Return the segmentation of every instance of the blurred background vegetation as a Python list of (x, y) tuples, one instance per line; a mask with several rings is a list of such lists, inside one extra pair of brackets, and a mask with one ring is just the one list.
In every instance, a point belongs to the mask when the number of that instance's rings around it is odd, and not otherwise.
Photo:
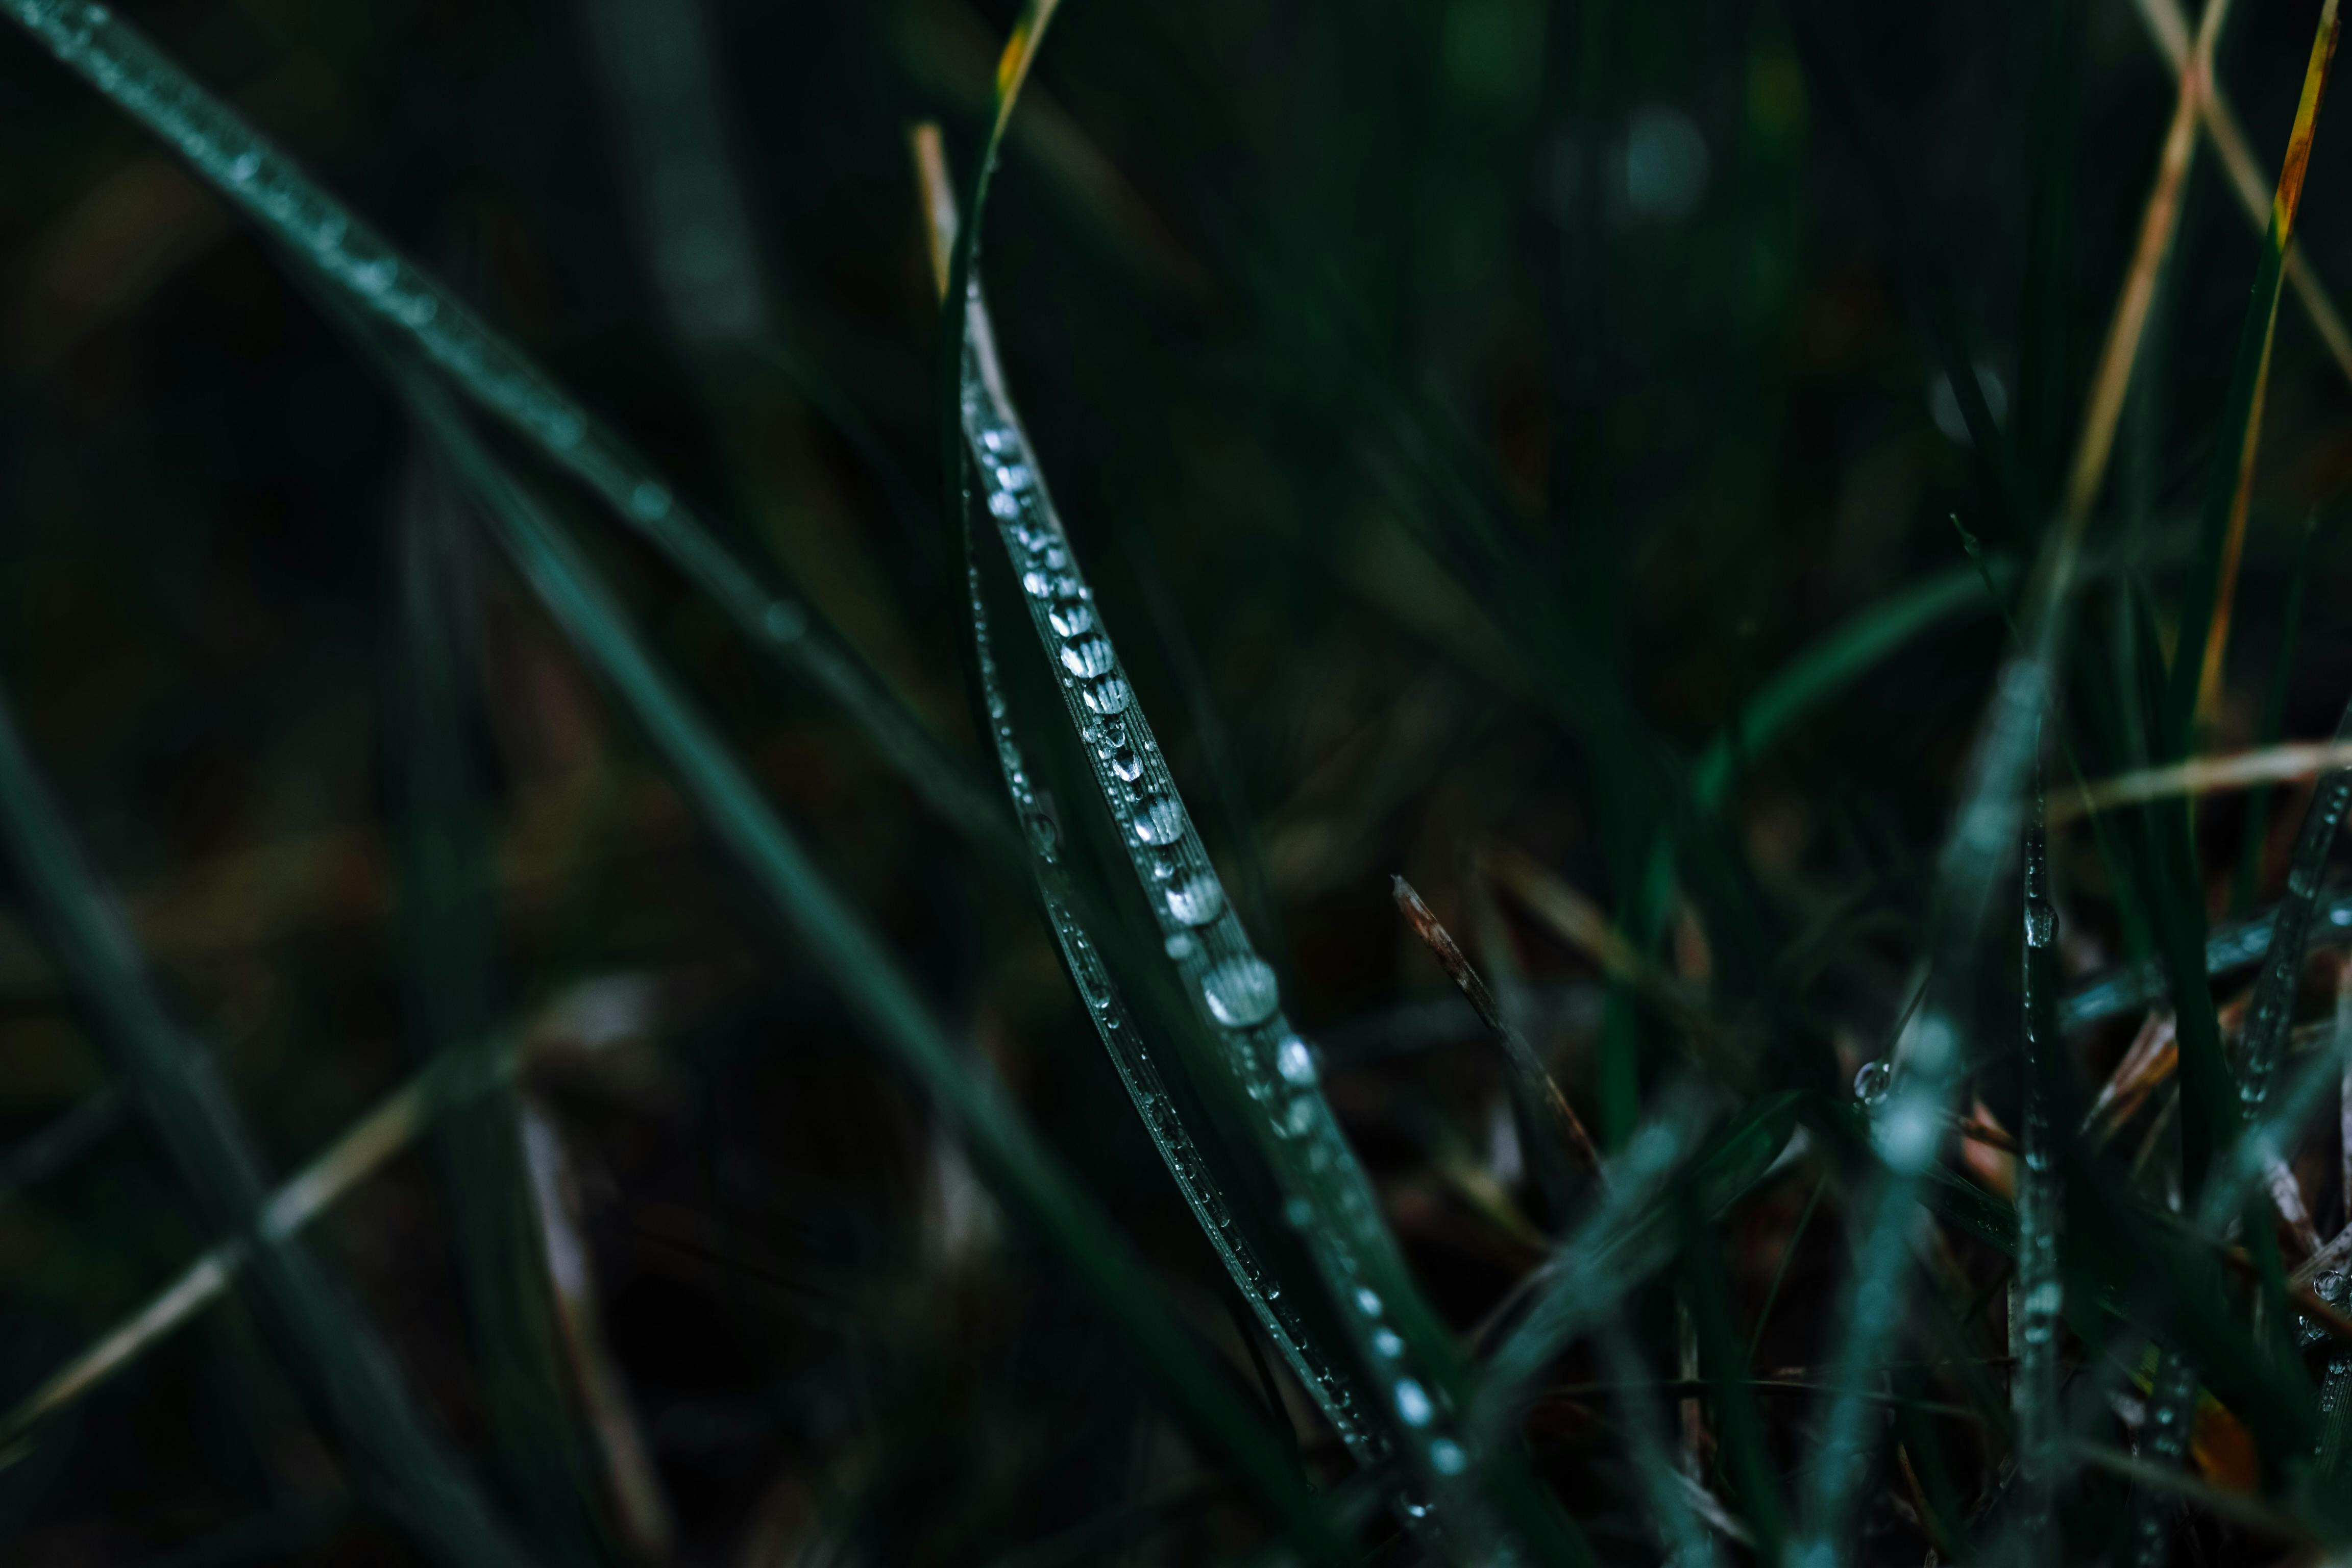
[[(2142, 13), (2126, 0), (1311, 0), (1070, 5), (1023, 101), (989, 214), (989, 296), (1008, 374), (1196, 821), (1323, 1053), (1328, 1091), (1440, 1312), (1467, 1331), (1540, 1258), (1546, 1239), (1514, 1199), (1523, 1171), (1496, 1056), (1390, 898), (1401, 871), (1522, 991), (1539, 1047), (1605, 1145), (1632, 1104), (1599, 1083), (1600, 971), (1557, 933), (1485, 900), (1471, 872), (1497, 842), (1623, 912), (1628, 869), (1588, 734), (1566, 721), (1489, 558), (1462, 542), (1499, 529), (1650, 726), (1695, 756), (1776, 670), (1844, 618), (1943, 576), (1948, 605), (1736, 783), (1733, 837), (1773, 914), (1790, 1024), (1832, 1090), (1886, 1050), (1918, 955), (1937, 846), (2000, 654), (1996, 596), (2029, 559), (2079, 422), (2175, 93)], [(562, 1317), (567, 1383), (605, 1491), (590, 1523), (536, 1494), (498, 1435), (499, 1373), (457, 1261), (471, 1216), (424, 1148), (400, 1153), (309, 1230), (436, 1426), (554, 1563), (614, 1559), (753, 1565), (1027, 1561), (1195, 1562), (1260, 1540), (1264, 1521), (1185, 1440), (1129, 1350), (1016, 1221), (718, 852), (637, 738), (493, 551), (398, 403), (250, 229), (176, 161), (14, 29), (0, 38), (0, 676), (95, 869), (120, 893), (173, 1013), (217, 1059), (268, 1163), (290, 1174), (406, 1079), (455, 1007), (529, 1037), (521, 1085), (536, 1230), (582, 1287)], [(975, 762), (953, 534), (940, 522), (933, 296), (907, 132), (935, 119), (973, 156), (1010, 5), (994, 0), (212, 0), (122, 9), (644, 448), (741, 551), (784, 571)], [(961, 843), (837, 711), (759, 662), (634, 538), (599, 531), (596, 550), (772, 797), (1150, 1260), (1182, 1314), (1250, 1378), (1220, 1272), (1122, 1095), (1026, 896)], [(0, 1552), (38, 1565), (413, 1560), (235, 1293), (39, 1427), (0, 1470)], [(217, 1239), (125, 1105), (21, 922), (0, 930), (0, 1400), (14, 1403)], [(2352, 384), (2291, 297), (2283, 308), (2212, 750), (2326, 736), (2352, 688)], [(2163, 598), (2187, 560), (2260, 242), (2207, 150), (2194, 171), (2095, 543)], [(494, 898), (424, 917), (398, 839), (416, 673), (403, 552), (437, 539), (469, 583), (458, 766), (488, 789)], [(1801, 1159), (1749, 1198), (1725, 1231), (1743, 1334), (1785, 1266), (1758, 1368), (1823, 1360), (1843, 1274), (1828, 1228), (1789, 1247), (1817, 1186)], [(2284, 146), (2317, 7), (2247, 3), (2223, 37), (2221, 75), (2268, 181)], [(2302, 788), (2216, 797), (2200, 820), (2212, 914), (2276, 896)], [(1613, 1558), (1608, 1407), (1566, 1394), (1535, 1417), (1547, 1467)], [(2323, 120), (2298, 247), (2338, 298), (2352, 290), (2352, 162)], [(2057, 847), (2070, 977), (2126, 957), (2087, 834)], [(1898, 1479), (1871, 1505), (1872, 1560), (1913, 1562), (1937, 1542)], [(2008, 440), (1989, 458), (1971, 442), (1936, 335), (1961, 343)], [(434, 961), (450, 918), (484, 917), (492, 958), (467, 975)], [(1970, 1497), (1998, 1472), (1965, 1418), (1944, 1423)], [(1664, 955), (1702, 984), (1712, 960), (1686, 921)], [(2138, 1020), (2085, 1044), (2095, 1079)], [(1953, 1268), (1997, 1296), (1994, 1272), (1962, 1241)]]

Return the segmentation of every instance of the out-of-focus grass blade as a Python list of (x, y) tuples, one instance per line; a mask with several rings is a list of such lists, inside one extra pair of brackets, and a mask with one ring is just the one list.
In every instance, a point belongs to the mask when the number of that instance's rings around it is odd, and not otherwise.
[[(1712, 1395), (1717, 1419), (1717, 1444), (1740, 1510), (1750, 1523), (1761, 1561), (1778, 1563), (1785, 1536), (1785, 1510), (1766, 1443), (1765, 1429), (1751, 1384), (1751, 1354), (1735, 1333), (1718, 1240), (1686, 1190), (1677, 1194), (1676, 1215), (1680, 1228), (1680, 1280), (1697, 1331), (1702, 1373)], [(1779, 1283), (1759, 1312), (1758, 1327), (1760, 1332)], [(1791, 1252), (1805, 1226), (1802, 1219), (1790, 1244)], [(1810, 1203), (1803, 1220), (1811, 1220)]]
[[(1034, 0), (1022, 13), (999, 64), (995, 110), (949, 256), (938, 361), (949, 515), (963, 522), (968, 562), (974, 571), (971, 476), (980, 479), (978, 500), (1007, 555), (1047, 665), (1056, 672), (1068, 722), (1084, 745), (1094, 783), (1163, 939), (1167, 962), (1213, 1040), (1233, 1104), (1244, 1108), (1285, 1195), (1291, 1222), (1321, 1271), (1379, 1410), (1414, 1480), (1399, 1504), (1408, 1520), (1478, 1552), (1493, 1550), (1496, 1501), (1539, 1550), (1564, 1549), (1556, 1513), (1535, 1490), (1509, 1444), (1481, 1449), (1461, 1425), (1467, 1397), (1464, 1357), (1412, 1281), (1369, 1182), (1321, 1092), (1311, 1050), (1284, 1017), (1276, 972), (1260, 957), (1223, 892), (1057, 516), (994, 359), (992, 329), (977, 289), (977, 254), (998, 147), (1055, 5)], [(1001, 700), (982, 670), (988, 721)]]
[[(1732, 723), (1710, 742), (1693, 770), (1693, 790), (1702, 806), (1718, 808), (1738, 766), (1748, 766), (1820, 706), (1841, 694), (1897, 648), (1938, 625), (1981, 612), (1987, 606), (1978, 570), (1971, 566), (1952, 568), (1893, 595), (1853, 616), (1788, 661), (1748, 700)], [(1997, 581), (2014, 581), (2014, 563), (1996, 561), (1990, 567)]]
[[(2163, 997), (2165, 983), (2161, 965), (2154, 962), (2126, 966), (2105, 978), (2085, 984), (2063, 998), (2059, 1011), (2061, 1027), (2072, 1032), (2117, 1016), (2144, 1008)], [(2275, 916), (2275, 910), (2221, 928), (2209, 936), (2204, 958), (2207, 975), (2217, 976), (2260, 962), (2268, 949)], [(2321, 892), (2315, 900), (2310, 942), (2315, 946), (2331, 947), (2352, 942), (2352, 891)]]
[(543, 1248), (539, 1245), (520, 1136), (520, 1103), (506, 1075), (492, 1070), (499, 903), (479, 752), (479, 631), (473, 592), (476, 536), (465, 527), (441, 475), (421, 461), (412, 475), (394, 531), (396, 626), (385, 677), (399, 856), (408, 1030), (419, 1058), (474, 1057), (459, 1072), (483, 1084), (483, 1092), (446, 1110), (433, 1139), (491, 1442), (500, 1475), (541, 1550), (561, 1561), (585, 1563), (611, 1558), (588, 1453), (565, 1390)]
[(436, 387), (403, 365), (393, 371), (414, 412), (452, 457), (507, 551), (565, 633), (644, 726), (716, 836), (840, 984), (850, 1007), (933, 1095), (1012, 1201), (1024, 1210), (1125, 1331), (1172, 1402), (1247, 1475), (1301, 1542), (1320, 1555), (1331, 1545), (1323, 1520), (1282, 1448), (1170, 1313), (1124, 1240), (1035, 1137), (995, 1079), (957, 1048), (917, 997), (910, 981), (817, 870), (710, 727), (650, 657), (578, 552), (481, 444)]
[(1452, 937), (1421, 897), (1401, 875), (1391, 879), (1395, 902), (1503, 1049), (1514, 1110), (1556, 1222), (1569, 1213), (1576, 1184), (1569, 1157), (1589, 1175), (1600, 1174), (1600, 1157), (1586, 1130), (1530, 1043), (1507, 1022), (1495, 998)]
[(522, 433), (553, 462), (592, 488), (716, 603), (754, 644), (825, 691), (940, 816), (984, 843), (1003, 844), (1007, 837), (1001, 815), (980, 784), (828, 626), (795, 596), (767, 587), (721, 544), (646, 463), (504, 338), (474, 316), (444, 287), (306, 176), (286, 155), (132, 28), (90, 0), (0, 0), (0, 6), (69, 67), (155, 133), (289, 250), (299, 265), (383, 329), (409, 343), (471, 399)]
[(2221, 422), (2196, 557), (2183, 603), (2167, 706), (2177, 754), (2187, 754), (2194, 725), (2218, 698), (2239, 561), (2242, 554), (2281, 287), (2283, 258), (2294, 237), (2318, 113), (2329, 79), (2340, 29), (2337, 0), (2326, 0), (2315, 30), (2294, 120), (2277, 184)]
[[(408, 1143), (444, 1110), (512, 1072), (515, 1054), (501, 1044), (444, 1057), (375, 1105), (310, 1163), (269, 1194), (252, 1230), (272, 1244), (287, 1241)], [(0, 1452), (43, 1421), (150, 1350), (225, 1292), (250, 1258), (251, 1239), (240, 1232), (213, 1247), (140, 1309), (55, 1373), (0, 1420)], [(478, 1076), (487, 1065), (490, 1079)]]
[[(2269, 187), (2265, 184), (2223, 87), (2210, 72), (2210, 53), (2203, 62), (2203, 75), (2192, 99), (2245, 215), (2258, 235), (2269, 219)], [(2302, 249), (2290, 249), (2285, 261), (2286, 275), (2318, 336), (2347, 379), (2352, 379), (2352, 336)], [(2187, 74), (2193, 55), (2187, 24), (2177, 0), (2138, 0), (2137, 6), (2177, 80)]]
[[(1859, 1206), (1854, 1283), (1840, 1313), (1832, 1386), (1845, 1392), (1868, 1387), (1901, 1326), (1914, 1206), (1941, 1143), (1948, 1100), (1961, 1066), (1961, 1049), (1996, 894), (2022, 837), (2021, 799), (2039, 735), (2054, 627), (2044, 626), (2040, 652), (2007, 665), (1962, 784), (1958, 813), (1937, 865), (1937, 911), (1929, 943), (1927, 994), (1898, 1044), (1894, 1079), (1875, 1123), (1874, 1140), (1886, 1170)], [(1809, 1502), (1796, 1551), (1803, 1563), (1827, 1564), (1841, 1560), (1876, 1429), (1863, 1401), (1852, 1391), (1832, 1395), (1822, 1421)]]
[(90, 1021), (99, 1046), (144, 1115), (210, 1223), (244, 1238), (260, 1310), (320, 1417), (421, 1549), (436, 1559), (467, 1568), (511, 1568), (528, 1559), (469, 1479), (448, 1457), (409, 1401), (387, 1352), (305, 1254), (266, 1226), (265, 1188), (242, 1121), (200, 1047), (181, 1035), (151, 989), (125, 925), (91, 879), (6, 710), (0, 706), (0, 837), (31, 919)]

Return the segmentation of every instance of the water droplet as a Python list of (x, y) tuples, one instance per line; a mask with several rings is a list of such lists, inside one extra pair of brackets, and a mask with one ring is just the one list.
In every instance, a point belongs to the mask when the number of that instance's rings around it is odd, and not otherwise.
[(1109, 673), (1115, 662), (1114, 651), (1108, 639), (1099, 636), (1090, 635), (1066, 641), (1059, 650), (1059, 661), (1072, 675), (1089, 679)]
[(1284, 1039), (1276, 1048), (1276, 1064), (1280, 1076), (1287, 1082), (1301, 1087), (1314, 1083), (1317, 1074), (1312, 1054), (1304, 1040), (1295, 1035)]
[(993, 477), (998, 486), (1006, 490), (1018, 490), (1027, 488), (1034, 479), (1034, 472), (1027, 465), (1016, 463), (997, 467)]
[(1857, 1101), (1866, 1108), (1874, 1108), (1884, 1100), (1891, 1086), (1893, 1072), (1892, 1064), (1883, 1058), (1865, 1063), (1857, 1072), (1853, 1081), (1853, 1091)]
[(1354, 1300), (1360, 1312), (1367, 1318), (1378, 1318), (1382, 1314), (1384, 1304), (1379, 1294), (1368, 1287), (1359, 1286), (1354, 1294)]
[(1186, 820), (1181, 803), (1171, 795), (1147, 797), (1137, 804), (1132, 826), (1133, 835), (1142, 845), (1165, 846), (1174, 843), (1184, 835)]
[(1428, 1424), (1435, 1412), (1426, 1391), (1413, 1379), (1403, 1379), (1397, 1384), (1394, 1393), (1395, 1401), (1400, 1417), (1408, 1425), (1417, 1426)]
[(1316, 1120), (1316, 1102), (1311, 1095), (1300, 1095), (1290, 1103), (1285, 1123), (1292, 1136), (1304, 1137), (1313, 1129)]
[(1076, 596), (1080, 585), (1075, 577), (1064, 573), (1034, 568), (1024, 573), (1023, 579), (1024, 589), (1032, 597), (1055, 600)]
[(1112, 772), (1123, 781), (1132, 784), (1144, 773), (1144, 764), (1139, 753), (1129, 748), (1122, 747), (1111, 753), (1108, 760)]
[(1424, 1518), (1430, 1513), (1430, 1504), (1416, 1498), (1406, 1500), (1402, 1504), (1402, 1510), (1408, 1517), (1417, 1520)]
[(1089, 630), (1094, 625), (1094, 616), (1089, 605), (1080, 599), (1068, 599), (1055, 604), (1048, 612), (1048, 623), (1056, 634), (1067, 637), (1073, 637)]
[(1180, 868), (1170, 858), (1163, 857), (1156, 857), (1150, 863), (1150, 874), (1154, 882), (1164, 884), (1171, 880)]
[(1307, 1199), (1294, 1198), (1286, 1203), (1284, 1216), (1294, 1228), (1306, 1229), (1315, 1223), (1316, 1215), (1312, 1205)]
[(1467, 1456), (1461, 1445), (1450, 1438), (1441, 1437), (1432, 1443), (1429, 1449), (1430, 1463), (1440, 1474), (1454, 1476), (1462, 1474), (1467, 1466)]
[(227, 168), (226, 177), (233, 184), (243, 185), (250, 182), (259, 170), (260, 159), (257, 153), (247, 151), (232, 160)]
[(1123, 679), (1114, 674), (1088, 683), (1081, 689), (1081, 697), (1087, 708), (1097, 713), (1107, 714), (1123, 711), (1132, 700), (1132, 691)]
[(1230, 1028), (1243, 1028), (1256, 1025), (1274, 1014), (1279, 1004), (1279, 984), (1273, 969), (1259, 959), (1245, 954), (1225, 960), (1210, 970), (1202, 980), (1203, 996), (1212, 1014), (1219, 1023)]
[(1201, 871), (1174, 881), (1166, 890), (1165, 900), (1171, 917), (1188, 926), (1201, 926), (1213, 921), (1223, 909), (1224, 900), (1221, 885), (1213, 872)]
[(1010, 428), (1000, 425), (982, 429), (979, 438), (982, 446), (991, 455), (1002, 456), (1018, 449), (1018, 436)]
[(796, 639), (804, 634), (807, 625), (806, 613), (799, 606), (783, 601), (774, 601), (770, 604), (762, 617), (763, 629), (770, 637), (781, 643)]
[(1018, 518), (1022, 510), (1019, 497), (1005, 491), (997, 491), (990, 494), (987, 503), (989, 511), (1000, 520), (1010, 521)]
[(1181, 931), (1171, 935), (1165, 940), (1164, 948), (1168, 958), (1181, 963), (1196, 955), (1199, 951), (1199, 942), (1188, 932)]
[(2046, 949), (2052, 945), (2056, 933), (2056, 918), (2054, 910), (2047, 903), (2036, 901), (2027, 905), (2025, 912), (2025, 935), (2027, 943), (2036, 949)]
[(1402, 1355), (1405, 1347), (1402, 1338), (1393, 1330), (1384, 1325), (1374, 1331), (1371, 1336), (1371, 1344), (1376, 1352), (1385, 1358), (1394, 1359)]

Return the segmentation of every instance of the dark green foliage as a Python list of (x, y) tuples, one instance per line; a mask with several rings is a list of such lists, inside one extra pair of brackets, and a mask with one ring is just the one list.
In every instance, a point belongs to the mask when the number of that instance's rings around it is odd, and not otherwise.
[[(894, 1563), (1293, 1562), (2265, 1563), (2352, 1543), (2346, 1135), (2352, 908), (2337, 833), (2352, 770), (2082, 811), (2103, 780), (2352, 730), (2342, 500), (2352, 383), (2283, 295), (2294, 267), (2352, 289), (2340, 115), (2322, 92), (2335, 9), (2236, 7), (2218, 72), (2267, 179), (2288, 199), (2259, 244), (2200, 143), (2145, 329), (2102, 360), (2170, 105), (2166, 1), (1884, 7), (1845, 0), (1067, 5), (921, 0), (815, 10), (711, 0), (96, 6), (0, 0), (0, 834), (11, 872), (0, 1015), (0, 1556), (32, 1563)], [(2084, 511), (2054, 499), (2112, 433)]]

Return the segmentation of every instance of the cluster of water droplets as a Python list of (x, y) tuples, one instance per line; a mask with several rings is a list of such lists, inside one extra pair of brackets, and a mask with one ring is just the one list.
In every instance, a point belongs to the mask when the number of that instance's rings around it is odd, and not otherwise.
[[(968, 355), (962, 403), (968, 449), (980, 477), (982, 505), (994, 522), (1092, 762), (1097, 784), (1160, 924), (1166, 952), (1223, 1037), (1236, 1077), (1265, 1119), (1291, 1193), (1285, 1211), (1331, 1279), (1354, 1293), (1357, 1336), (1393, 1418), (1417, 1445), (1420, 1462), (1441, 1478), (1459, 1475), (1470, 1463), (1443, 1396), (1412, 1369), (1406, 1338), (1389, 1321), (1381, 1295), (1361, 1280), (1364, 1237), (1392, 1250), (1361, 1174), (1321, 1093), (1314, 1053), (1282, 1017), (1279, 978), (1251, 946), (1191, 822), (1054, 511), (1015, 419), (991, 387), (975, 356)], [(1191, 1145), (1162, 1096), (1148, 1100), (1138, 1091), (1138, 1103), (1163, 1152)], [(1361, 1420), (1351, 1385), (1336, 1381), (1317, 1392), (1328, 1401), (1343, 1398), (1367, 1435), (1382, 1424)], [(1427, 1513), (1425, 1500), (1404, 1499), (1409, 1518)], [(1000, 756), (1012, 745), (1009, 727), (1000, 724)]]

